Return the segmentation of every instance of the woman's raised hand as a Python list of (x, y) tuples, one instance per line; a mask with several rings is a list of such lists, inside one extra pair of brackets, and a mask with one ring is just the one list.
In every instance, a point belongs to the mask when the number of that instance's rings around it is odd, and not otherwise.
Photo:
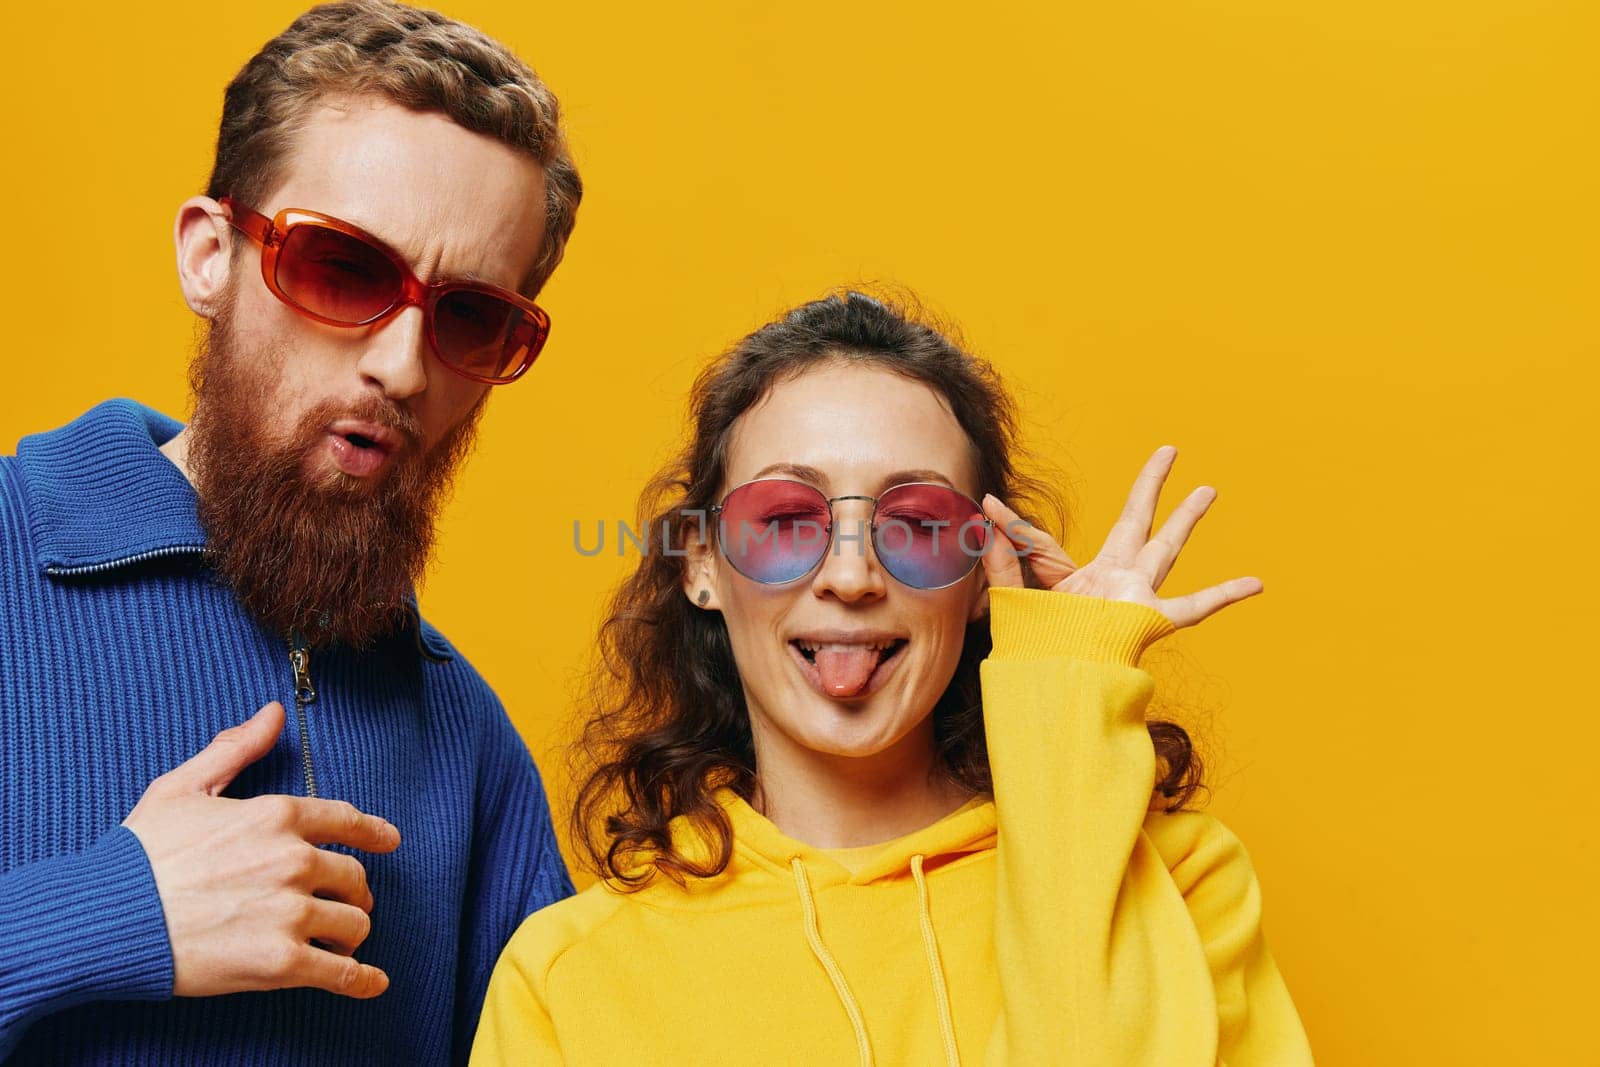
[(991, 538), (983, 559), (990, 586), (1023, 586), (1023, 577), (1017, 553), (1027, 555), (1038, 579), (1054, 590), (1143, 604), (1162, 613), (1178, 628), (1194, 625), (1230, 604), (1263, 592), (1263, 583), (1256, 577), (1238, 577), (1181, 597), (1161, 598), (1157, 593), (1193, 529), (1217, 495), (1209, 485), (1196, 488), (1180, 503), (1153, 538), (1150, 534), (1158, 498), (1178, 450), (1170, 445), (1157, 449), (1137, 476), (1126, 504), (1099, 553), (1080, 568), (1048, 533), (1024, 521), (1009, 506), (990, 494), (981, 503), (1000, 536)]

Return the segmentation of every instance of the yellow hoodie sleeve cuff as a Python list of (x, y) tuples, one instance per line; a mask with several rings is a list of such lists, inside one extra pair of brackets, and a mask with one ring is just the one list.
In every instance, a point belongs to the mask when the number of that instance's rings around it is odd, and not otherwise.
[(992, 647), (990, 658), (1008, 660), (1029, 660), (1058, 657), (1135, 665), (1145, 648), (1177, 629), (1162, 613), (1145, 605), (1059, 591), (1012, 587), (990, 587), (989, 592)]

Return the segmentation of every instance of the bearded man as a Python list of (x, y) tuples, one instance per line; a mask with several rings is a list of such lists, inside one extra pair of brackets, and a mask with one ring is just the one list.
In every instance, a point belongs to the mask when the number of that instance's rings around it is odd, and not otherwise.
[(187, 427), (129, 400), (106, 401), (63, 428), (27, 437), (0, 464), (0, 1059), (12, 1062), (265, 1063), (464, 1062), (493, 962), (524, 916), (572, 892), (534, 762), (490, 688), (448, 642), (418, 616), (413, 591), (429, 554), (436, 511), (491, 391), (523, 375), (542, 346), (550, 321), (532, 300), (561, 258), (582, 191), (549, 89), (500, 43), (436, 13), (376, 0), (313, 7), (249, 61), (228, 87), (207, 194), (183, 202), (174, 225), (180, 288), (208, 331), (191, 370), (195, 412)]

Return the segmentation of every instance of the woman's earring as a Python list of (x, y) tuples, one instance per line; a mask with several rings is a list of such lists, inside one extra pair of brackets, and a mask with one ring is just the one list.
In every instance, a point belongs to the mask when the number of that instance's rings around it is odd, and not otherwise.
[(701, 589), (697, 596), (697, 603), (702, 606), (706, 604), (710, 597), (710, 591), (706, 589)]

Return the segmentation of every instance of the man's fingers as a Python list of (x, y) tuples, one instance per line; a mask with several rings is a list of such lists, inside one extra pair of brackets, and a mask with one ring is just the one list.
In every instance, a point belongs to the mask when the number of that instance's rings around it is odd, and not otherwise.
[(341, 902), (309, 897), (303, 932), (307, 939), (323, 943), (328, 949), (341, 955), (350, 956), (365, 941), (371, 930), (371, 919), (366, 911)]
[(220, 794), (240, 772), (270, 751), (284, 728), (285, 716), (283, 705), (275, 701), (265, 705), (243, 723), (219, 732), (207, 746), (194, 756), (151, 783), (150, 791), (161, 796), (173, 796), (194, 793)]
[(309, 862), (310, 870), (303, 883), (303, 887), (312, 893), (370, 912), (374, 902), (368, 883), (365, 869), (359, 860), (344, 854), (306, 846), (313, 855)]
[(400, 843), (399, 830), (385, 819), (364, 813), (347, 802), (313, 798), (293, 798), (295, 829), (307, 841), (314, 845), (339, 844), (369, 852), (382, 853), (393, 851)]
[(388, 976), (380, 969), (357, 961), (351, 957), (324, 950), (307, 944), (296, 951), (291, 963), (287, 986), (319, 988), (340, 995), (360, 999), (375, 997), (385, 991), (389, 984)]

